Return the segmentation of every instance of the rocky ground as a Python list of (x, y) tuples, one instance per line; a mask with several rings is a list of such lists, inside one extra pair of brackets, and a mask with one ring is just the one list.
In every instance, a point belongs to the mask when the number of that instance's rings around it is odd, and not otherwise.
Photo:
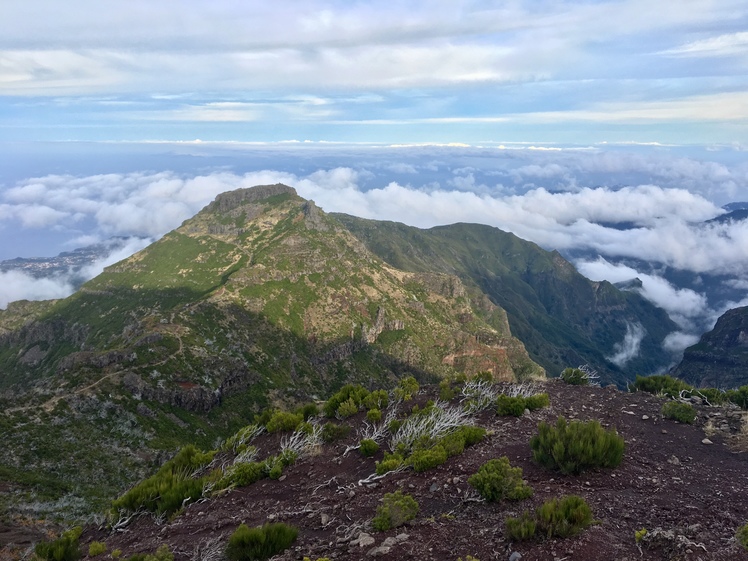
[[(286, 470), (281, 480), (263, 480), (225, 495), (188, 506), (181, 515), (160, 524), (148, 515), (138, 518), (120, 533), (88, 527), (81, 538), (84, 553), (92, 540), (105, 541), (109, 550), (122, 549), (122, 559), (137, 552), (153, 552), (160, 544), (169, 544), (176, 561), (222, 559), (226, 540), (241, 522), (251, 526), (279, 520), (299, 527), (299, 537), (290, 549), (273, 559), (300, 560), (304, 557), (355, 560), (378, 558), (386, 560), (466, 560), (468, 554), (481, 561), (519, 559), (526, 561), (671, 560), (748, 560), (748, 553), (735, 542), (735, 529), (748, 521), (748, 454), (745, 445), (746, 428), (742, 413), (700, 405), (695, 425), (679, 424), (660, 415), (663, 399), (644, 393), (625, 393), (614, 389), (570, 386), (556, 381), (546, 383), (543, 390), (550, 394), (551, 407), (518, 417), (498, 417), (490, 410), (479, 415), (478, 423), (490, 431), (486, 439), (443, 465), (420, 474), (409, 471), (392, 474), (367, 486), (358, 481), (374, 473), (375, 461), (383, 456), (381, 451), (373, 458), (364, 458), (355, 451), (343, 454), (347, 446), (358, 440), (354, 430), (347, 439), (323, 447), (318, 454), (301, 460)], [(586, 472), (579, 476), (564, 476), (549, 472), (533, 462), (529, 443), (540, 421), (554, 422), (559, 415), (582, 420), (597, 419), (606, 427), (615, 427), (626, 441), (623, 463), (617, 469)], [(574, 538), (512, 543), (505, 537), (504, 520), (551, 498), (571, 494), (581, 495), (591, 507), (597, 523)], [(516, 503), (488, 503), (480, 501), (467, 480), (486, 460), (507, 455), (513, 466), (521, 467), (525, 478), (535, 491), (532, 498)], [(374, 531), (370, 522), (383, 495), (401, 489), (414, 497), (421, 508), (415, 521), (383, 533)], [(269, 451), (278, 444), (278, 436), (268, 435), (254, 442)], [(637, 546), (633, 533), (645, 527), (649, 536)], [(28, 550), (28, 545), (12, 549), (19, 555)], [(424, 391), (417, 397), (422, 403), (430, 396)], [(96, 559), (111, 559), (108, 552)], [(361, 417), (350, 420), (355, 426)]]

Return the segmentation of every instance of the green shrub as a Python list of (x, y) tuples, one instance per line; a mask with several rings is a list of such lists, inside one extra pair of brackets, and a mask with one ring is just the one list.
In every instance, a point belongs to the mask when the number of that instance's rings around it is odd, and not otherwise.
[(252, 528), (242, 523), (229, 538), (226, 553), (230, 561), (255, 561), (267, 559), (288, 548), (297, 537), (298, 531), (295, 527), (282, 523), (274, 523)]
[(693, 390), (693, 387), (681, 380), (668, 375), (661, 375), (643, 376), (637, 375), (634, 382), (629, 384), (629, 390), (642, 391), (658, 395), (665, 395), (669, 397), (677, 397), (682, 390)]
[(662, 415), (666, 418), (672, 419), (682, 423), (691, 424), (696, 419), (697, 413), (694, 407), (686, 403), (675, 401), (669, 401), (662, 405), (661, 411)]
[(266, 462), (244, 462), (235, 464), (226, 470), (217, 484), (218, 489), (224, 489), (231, 486), (240, 487), (248, 486), (265, 477), (266, 471)]
[(336, 412), (336, 416), (344, 419), (354, 415), (358, 413), (359, 408), (352, 398), (349, 399), (341, 403)]
[(502, 394), (497, 397), (497, 414), (501, 416), (513, 416), (518, 417), (522, 416), (526, 407), (525, 398), (521, 397), (522, 396), (512, 397)]
[(404, 421), (402, 420), (397, 419), (393, 419), (393, 420), (389, 422), (387, 427), (389, 432), (393, 435), (397, 433), (399, 429), (402, 425)]
[(739, 406), (743, 409), (748, 409), (748, 385), (744, 385), (736, 389), (728, 390), (726, 393), (726, 397), (731, 401)]
[(642, 542), (642, 541), (648, 533), (648, 529), (644, 528), (639, 529), (641, 530), (635, 531), (634, 535), (635, 539), (635, 543), (638, 544)]
[(532, 496), (533, 489), (522, 480), (522, 469), (518, 467), (512, 468), (508, 458), (505, 456), (500, 458), (490, 460), (481, 466), (477, 473), (468, 478), (468, 483), (478, 491), (482, 497), (488, 501), (515, 500), (521, 500)]
[(368, 410), (376, 409), (380, 410), (385, 409), (388, 405), (389, 401), (389, 397), (387, 391), (383, 390), (375, 390), (368, 394), (363, 400), (363, 406)]
[(94, 557), (102, 554), (106, 552), (107, 548), (105, 543), (97, 541), (94, 541), (89, 544), (88, 555), (90, 557)]
[(561, 380), (568, 384), (575, 385), (589, 385), (589, 380), (587, 374), (582, 370), (578, 368), (567, 368), (561, 373), (560, 378)]
[(618, 466), (622, 460), (624, 448), (624, 440), (613, 430), (604, 430), (597, 421), (582, 422), (578, 421), (567, 422), (563, 417), (559, 417), (554, 428), (543, 421), (539, 425), (537, 435), (533, 436), (530, 442), (534, 460), (542, 466), (566, 474), (578, 474), (588, 469), (601, 467), (610, 468)]
[(65, 532), (56, 540), (49, 542), (40, 542), (35, 547), (35, 552), (38, 557), (46, 561), (76, 561), (81, 555), (79, 547), (79, 539), (82, 532), (82, 528), (78, 526)]
[(301, 414), (304, 421), (308, 421), (311, 418), (316, 417), (319, 413), (319, 408), (315, 402), (311, 402), (304, 405), (297, 410), (297, 414)]
[(330, 443), (346, 437), (351, 429), (349, 425), (342, 425), (330, 422), (327, 422), (322, 428), (321, 438), (325, 442)]
[(378, 452), (379, 446), (375, 440), (369, 439), (363, 439), (360, 443), (359, 451), (363, 456), (368, 457), (372, 456)]
[(141, 509), (160, 514), (170, 514), (180, 509), (186, 499), (197, 500), (202, 497), (202, 491), (205, 478), (192, 478), (191, 474), (207, 464), (212, 460), (214, 452), (204, 453), (198, 451), (193, 445), (188, 445), (180, 450), (178, 454), (162, 466), (157, 473), (135, 486), (113, 502), (112, 507), (114, 513), (122, 509), (134, 512)]
[(344, 386), (332, 396), (328, 400), (323, 407), (323, 411), (327, 417), (334, 417), (338, 411), (338, 409), (342, 403), (351, 399), (357, 408), (363, 405), (364, 400), (367, 398), (370, 392), (361, 386), (348, 384)]
[(736, 538), (738, 542), (744, 549), (748, 550), (748, 523), (747, 523), (737, 529), (736, 534)]
[(445, 451), (448, 457), (456, 456), (462, 453), (466, 445), (466, 440), (464, 435), (461, 431), (456, 431), (440, 439), (439, 443)]
[(129, 557), (126, 561), (174, 561), (174, 556), (167, 544), (163, 544), (152, 554), (136, 554)]
[(393, 392), (396, 398), (405, 401), (409, 401), (419, 391), (420, 387), (416, 379), (409, 375), (408, 377), (401, 379), (398, 385)]
[(418, 503), (410, 495), (404, 494), (400, 490), (393, 493), (388, 493), (384, 495), (382, 502), (383, 504), (378, 507), (376, 516), (372, 519), (373, 527), (379, 531), (385, 531), (402, 525), (406, 522), (415, 518), (419, 509)]
[(555, 537), (565, 538), (579, 533), (593, 523), (591, 511), (584, 499), (575, 495), (570, 495), (559, 499), (551, 499), (536, 510), (537, 529), (546, 534), (548, 538)]
[(447, 452), (442, 445), (438, 444), (428, 449), (414, 451), (408, 459), (407, 462), (413, 466), (415, 472), (420, 473), (433, 468), (446, 462), (448, 458)]
[(464, 437), (465, 441), (465, 446), (468, 447), (478, 443), (484, 438), (486, 434), (486, 430), (484, 428), (475, 426), (463, 426), (458, 429), (458, 433)]
[(547, 393), (543, 393), (537, 394), (525, 398), (525, 406), (528, 410), (533, 411), (549, 406), (550, 402), (549, 397)]
[(404, 461), (403, 457), (398, 454), (392, 454), (385, 452), (383, 460), (376, 462), (376, 475), (382, 475), (390, 471), (396, 470), (403, 465)]
[(295, 431), (304, 420), (303, 415), (284, 411), (276, 411), (267, 423), (266, 428), (269, 433)]
[(526, 510), (519, 518), (510, 517), (505, 520), (506, 533), (510, 540), (517, 541), (523, 541), (531, 539), (535, 536), (537, 524), (535, 518)]
[(456, 391), (452, 387), (452, 383), (450, 379), (445, 378), (440, 381), (439, 386), (439, 399), (443, 401), (450, 401), (456, 396)]
[(380, 409), (373, 408), (375, 409), (370, 409), (367, 413), (366, 417), (369, 422), (374, 423), (381, 421), (382, 417), (382, 413)]
[(121, 549), (115, 549), (110, 554), (113, 559), (119, 559), (119, 556), (120, 558), (122, 553)]

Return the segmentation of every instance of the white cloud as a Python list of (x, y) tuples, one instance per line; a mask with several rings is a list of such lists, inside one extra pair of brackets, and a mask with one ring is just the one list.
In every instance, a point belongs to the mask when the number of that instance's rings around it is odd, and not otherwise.
[(620, 367), (624, 366), (628, 362), (639, 354), (641, 342), (646, 334), (646, 332), (642, 325), (637, 323), (627, 323), (626, 333), (623, 340), (614, 346), (614, 355), (605, 358)]
[(5, 309), (9, 302), (20, 300), (41, 300), (63, 298), (73, 293), (74, 289), (68, 278), (62, 277), (57, 277), (37, 279), (25, 273), (18, 271), (0, 272), (0, 309)]
[(713, 56), (730, 56), (740, 54), (748, 54), (748, 32), (736, 32), (694, 41), (669, 50), (663, 51), (663, 54), (669, 55), (692, 56), (702, 57)]

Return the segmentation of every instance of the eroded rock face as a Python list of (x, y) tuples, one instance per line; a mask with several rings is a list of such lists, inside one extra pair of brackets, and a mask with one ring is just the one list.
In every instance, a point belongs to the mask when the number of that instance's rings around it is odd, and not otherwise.
[(748, 384), (748, 306), (730, 310), (720, 317), (712, 331), (703, 335), (699, 343), (685, 350), (683, 359), (673, 372), (677, 376), (696, 386), (726, 388), (734, 388)]
[(297, 196), (297, 192), (294, 188), (281, 184), (257, 186), (249, 188), (245, 188), (219, 194), (216, 199), (205, 209), (210, 212), (216, 212), (227, 213), (236, 208), (245, 204), (258, 202), (271, 197), (285, 194)]

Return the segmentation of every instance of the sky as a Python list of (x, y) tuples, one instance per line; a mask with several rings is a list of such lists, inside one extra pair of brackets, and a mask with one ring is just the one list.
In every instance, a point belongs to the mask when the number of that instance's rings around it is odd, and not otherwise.
[(610, 0), (599, 1), (525, 0), (422, 0), (383, 2), (366, 1), (146, 0), (26, 0), (0, 3), (0, 140), (200, 140), (268, 141), (297, 140), (361, 142), (543, 142), (583, 144), (601, 142), (748, 143), (748, 4), (743, 0)]
[[(748, 200), (748, 4), (745, 0), (467, 1), (348, 2), (223, 0), (109, 1), (91, 0), (0, 2), (0, 258), (47, 256), (118, 236), (126, 239), (123, 248), (86, 270), (89, 276), (178, 226), (222, 191), (265, 183), (285, 182), (327, 210), (426, 227), (457, 222), (487, 223), (566, 255), (588, 278), (618, 282), (640, 279), (640, 293), (668, 312), (680, 328), (667, 343), (675, 352), (698, 339), (728, 307), (748, 304), (748, 223), (708, 222), (724, 214), (723, 204)], [(60, 297), (72, 292), (71, 275), (42, 280), (0, 273), (0, 309), (15, 299)], [(631, 340), (643, 336), (632, 327)]]

